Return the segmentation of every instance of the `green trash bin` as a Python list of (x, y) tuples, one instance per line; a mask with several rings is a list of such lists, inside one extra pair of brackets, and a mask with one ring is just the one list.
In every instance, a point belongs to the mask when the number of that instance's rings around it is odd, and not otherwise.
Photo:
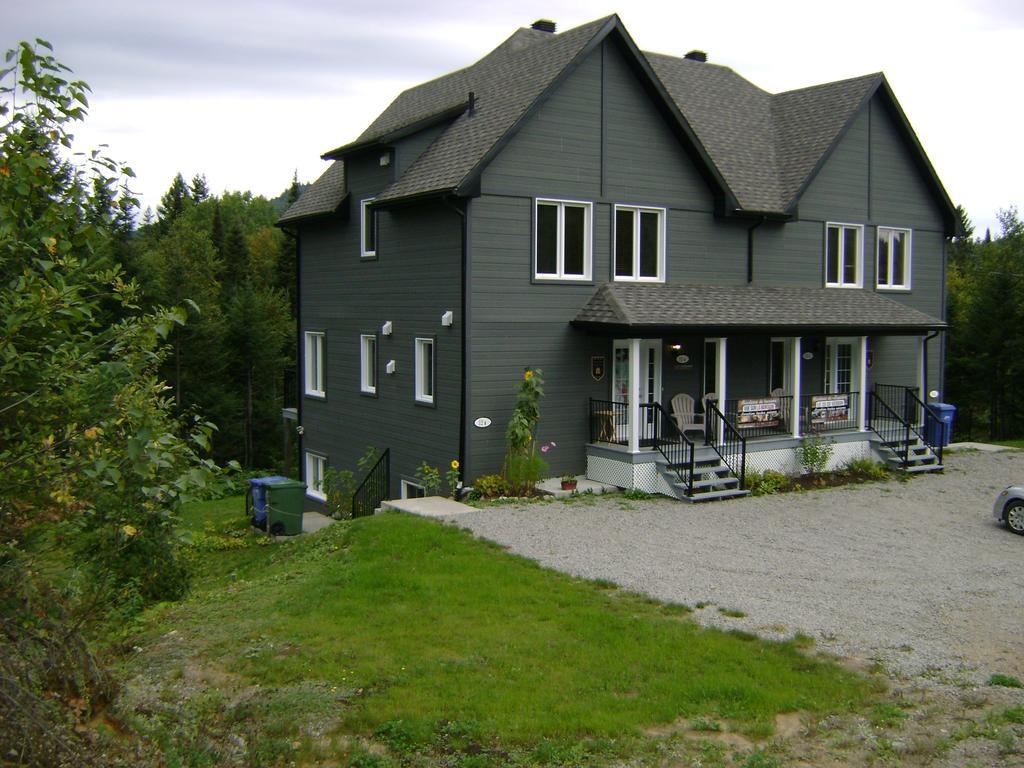
[(267, 531), (273, 535), (296, 535), (302, 533), (303, 511), (306, 486), (303, 482), (289, 479), (271, 480), (266, 484)]

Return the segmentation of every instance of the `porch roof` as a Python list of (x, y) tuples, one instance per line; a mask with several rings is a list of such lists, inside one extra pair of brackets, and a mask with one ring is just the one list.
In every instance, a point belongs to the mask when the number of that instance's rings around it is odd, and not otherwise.
[(630, 331), (762, 333), (773, 332), (801, 335), (820, 333), (862, 335), (874, 333), (913, 334), (947, 328), (946, 322), (868, 289), (831, 289), (812, 287), (776, 287), (749, 285), (720, 286), (672, 284), (604, 283), (571, 322), (576, 326), (604, 332)]

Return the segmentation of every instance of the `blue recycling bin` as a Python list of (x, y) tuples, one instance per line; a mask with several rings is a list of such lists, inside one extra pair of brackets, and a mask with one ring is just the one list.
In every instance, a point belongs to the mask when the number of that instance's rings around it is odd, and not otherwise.
[(246, 513), (252, 525), (265, 531), (267, 523), (267, 487), (277, 482), (289, 480), (282, 476), (266, 476), (257, 478), (250, 478), (249, 487), (246, 497)]
[(956, 409), (955, 405), (943, 403), (930, 403), (930, 412), (926, 412), (926, 436), (930, 444), (945, 447), (951, 442)]

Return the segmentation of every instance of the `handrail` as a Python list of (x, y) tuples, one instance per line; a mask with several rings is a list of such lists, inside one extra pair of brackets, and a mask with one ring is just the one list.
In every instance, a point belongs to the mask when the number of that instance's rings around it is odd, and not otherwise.
[(659, 402), (640, 404), (641, 412), (648, 410), (654, 413), (655, 417), (652, 421), (642, 417), (640, 423), (651, 426), (640, 436), (651, 443), (665, 459), (670, 469), (674, 471), (686, 489), (686, 495), (691, 497), (693, 490), (695, 454), (695, 445), (679, 428), (675, 421)]
[(929, 416), (937, 423), (942, 421), (937, 413), (917, 395), (917, 389), (907, 388), (905, 395), (908, 405), (907, 412), (914, 405), (915, 416), (918, 409), (924, 412), (919, 422), (923, 430), (924, 434), (911, 424), (911, 428), (921, 441), (929, 447), (936, 456), (938, 464), (942, 464), (942, 455), (943, 449), (941, 439), (936, 445), (928, 439), (927, 421)]
[(713, 400), (707, 400), (705, 404), (705, 443), (714, 450), (724, 464), (729, 467), (733, 475), (739, 479), (739, 489), (745, 488), (745, 473), (746, 439), (738, 430), (725, 416)]
[(387, 448), (368, 472), (353, 494), (351, 505), (351, 517), (354, 518), (373, 515), (375, 510), (380, 506), (381, 502), (388, 497), (390, 485), (390, 448)]
[[(909, 422), (898, 414), (889, 405), (875, 390), (870, 393), (870, 404), (868, 418), (868, 427), (879, 436), (883, 443), (891, 448), (901, 442), (903, 446), (901, 462), (904, 468), (906, 468), (909, 456), (910, 428)], [(890, 426), (882, 426), (879, 422), (878, 410), (883, 411), (882, 415), (887, 417), (890, 422)], [(893, 428), (892, 423), (893, 421), (897, 426)]]

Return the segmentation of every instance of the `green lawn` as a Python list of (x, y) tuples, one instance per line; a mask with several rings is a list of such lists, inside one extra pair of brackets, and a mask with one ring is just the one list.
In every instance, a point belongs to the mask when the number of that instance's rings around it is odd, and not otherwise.
[[(149, 647), (124, 672), (154, 676), (170, 686), (183, 679), (218, 680), (217, 691), (189, 689), (203, 708), (193, 718), (218, 723), (228, 732), (237, 723), (274, 719), (260, 730), (267, 765), (281, 759), (286, 742), (311, 764), (335, 751), (343, 764), (368, 765), (462, 755), (451, 765), (560, 764), (565, 750), (583, 750), (582, 763), (596, 764), (607, 751), (643, 750), (642, 729), (681, 720), (714, 719), (754, 739), (770, 736), (777, 713), (849, 711), (870, 705), (877, 684), (800, 652), (793, 643), (767, 643), (743, 634), (703, 630), (687, 617), (688, 610), (549, 571), (455, 528), (404, 515), (391, 514), (335, 525), (316, 535), (267, 546), (240, 531), (241, 499), (190, 506), (184, 525), (195, 538), (197, 578), (193, 597), (181, 604), (162, 607), (149, 615)], [(204, 747), (197, 736), (189, 750), (179, 749), (180, 764), (216, 764), (216, 747)], [(173, 749), (189, 740), (159, 717), (141, 725)], [(320, 723), (315, 739), (302, 724), (310, 719)], [(173, 648), (164, 638), (172, 628), (179, 639)]]

